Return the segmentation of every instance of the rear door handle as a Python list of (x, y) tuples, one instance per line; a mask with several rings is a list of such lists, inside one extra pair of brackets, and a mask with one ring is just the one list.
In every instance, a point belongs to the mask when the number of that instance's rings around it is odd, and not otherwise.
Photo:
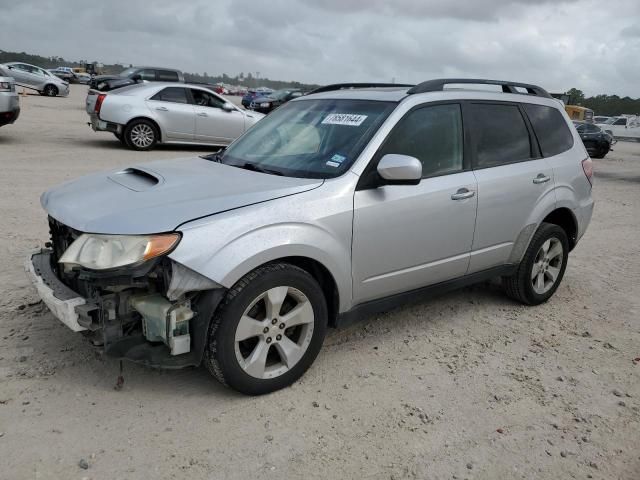
[(533, 183), (536, 184), (542, 184), (547, 182), (550, 181), (550, 177), (541, 173), (539, 174), (538, 174), (536, 178), (533, 179)]
[(201, 112), (196, 115), (203, 117), (208, 117), (208, 114), (204, 112)]
[(451, 195), (451, 199), (454, 200), (462, 200), (470, 198), (474, 196), (475, 195), (475, 191), (467, 189), (468, 188), (461, 188), (455, 193)]
[(166, 111), (164, 112), (168, 111), (168, 108), (164, 107), (156, 107), (156, 110), (161, 111)]

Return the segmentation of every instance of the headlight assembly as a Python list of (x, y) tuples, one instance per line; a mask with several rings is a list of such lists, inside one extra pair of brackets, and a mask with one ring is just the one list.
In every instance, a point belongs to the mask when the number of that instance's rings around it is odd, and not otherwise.
[(180, 239), (180, 234), (176, 233), (148, 235), (121, 235), (83, 234), (72, 243), (58, 261), (68, 266), (81, 266), (88, 269), (97, 270), (103, 270), (137, 264), (168, 253), (177, 245)]

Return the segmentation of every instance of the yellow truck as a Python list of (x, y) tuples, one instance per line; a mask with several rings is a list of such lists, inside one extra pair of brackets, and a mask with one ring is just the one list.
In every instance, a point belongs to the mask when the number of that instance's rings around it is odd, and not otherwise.
[(590, 109), (585, 107), (573, 105), (565, 105), (565, 110), (571, 119), (571, 120), (582, 121), (590, 123), (593, 123), (594, 112)]

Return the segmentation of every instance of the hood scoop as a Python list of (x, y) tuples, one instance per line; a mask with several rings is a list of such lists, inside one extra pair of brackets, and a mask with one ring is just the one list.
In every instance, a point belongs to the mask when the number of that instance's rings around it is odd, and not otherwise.
[(163, 181), (163, 178), (158, 174), (139, 168), (134, 168), (132, 167), (115, 173), (108, 176), (110, 180), (131, 190), (138, 192), (146, 191), (154, 187)]

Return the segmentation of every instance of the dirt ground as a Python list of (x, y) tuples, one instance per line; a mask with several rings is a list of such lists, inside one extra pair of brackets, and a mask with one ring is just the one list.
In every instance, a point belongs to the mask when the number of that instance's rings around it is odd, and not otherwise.
[(114, 390), (120, 363), (102, 356), (79, 335), (70, 331), (41, 304), (21, 269), (25, 254), (48, 240), (46, 217), (39, 204), (39, 195), (48, 187), (89, 172), (157, 159), (196, 155), (206, 151), (171, 147), (144, 153), (125, 150), (111, 134), (91, 132), (83, 106), (85, 87), (73, 86), (70, 98), (22, 97), (22, 115), (15, 125), (0, 128), (0, 451), (0, 479), (170, 479), (174, 478), (439, 479), (640, 479), (640, 191), (640, 143), (618, 143), (605, 160), (596, 160), (595, 213), (588, 232), (571, 256), (564, 281), (550, 303), (529, 309), (508, 300), (495, 286), (481, 285), (383, 314), (346, 330), (331, 332), (318, 359), (301, 381), (283, 391), (257, 398), (244, 397), (218, 385), (203, 368), (164, 372), (124, 363), (124, 389)]

